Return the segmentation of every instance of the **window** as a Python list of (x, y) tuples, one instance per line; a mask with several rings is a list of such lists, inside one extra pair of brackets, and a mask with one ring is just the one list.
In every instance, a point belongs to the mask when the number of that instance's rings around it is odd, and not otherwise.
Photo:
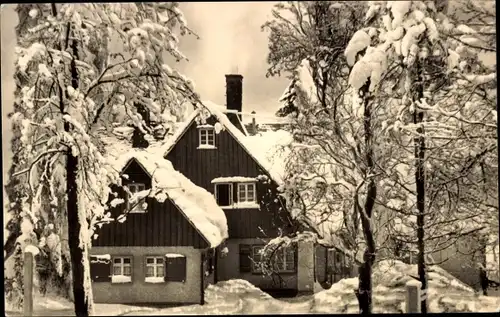
[(275, 254), (274, 255), (274, 261), (275, 269), (277, 269), (279, 273), (280, 272), (294, 272), (296, 267), (295, 258), (295, 249), (293, 248), (282, 248), (278, 250), (277, 250)]
[(186, 282), (186, 256), (179, 254), (167, 254), (165, 259), (166, 263), (165, 274), (165, 281), (170, 282)]
[[(295, 272), (296, 266), (295, 248), (291, 247), (286, 248), (281, 248), (274, 252), (271, 262), (273, 266), (273, 270), (280, 273), (289, 272)], [(252, 272), (256, 273), (260, 273), (262, 270), (260, 262), (262, 262), (262, 257), (260, 253), (264, 246), (252, 246)]]
[(221, 183), (219, 184), (215, 184), (215, 193), (217, 204), (222, 207), (232, 206), (233, 202), (233, 188), (232, 184), (225, 183)]
[[(130, 213), (144, 213), (146, 212), (146, 208), (144, 208), (144, 198), (139, 201), (131, 202), (129, 201), (131, 197), (130, 196), (128, 201), (127, 199), (127, 211), (128, 209)], [(133, 195), (146, 189), (146, 188), (144, 184), (140, 183), (133, 183), (127, 185), (132, 196)]]
[(238, 186), (238, 203), (254, 203), (256, 202), (256, 198), (255, 183), (239, 183)]
[(115, 257), (113, 258), (112, 281), (114, 283), (124, 283), (131, 282), (132, 268), (131, 262), (132, 262), (130, 257)]
[[(258, 208), (260, 207), (257, 201), (256, 184), (252, 182), (247, 182), (239, 183), (226, 181), (228, 182), (215, 183), (215, 194), (216, 200), (219, 206), (224, 207), (228, 207), (237, 209)], [(236, 187), (236, 193), (233, 194), (233, 183)]]
[(149, 283), (159, 283), (164, 282), (164, 261), (163, 257), (147, 257), (146, 260), (146, 275), (145, 281)]
[(215, 148), (215, 133), (214, 128), (209, 128), (205, 127), (203, 128), (199, 128), (199, 148)]

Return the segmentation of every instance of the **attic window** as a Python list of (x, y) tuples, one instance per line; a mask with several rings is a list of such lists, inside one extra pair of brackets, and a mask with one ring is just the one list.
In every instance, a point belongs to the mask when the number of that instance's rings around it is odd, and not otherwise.
[[(127, 199), (127, 210), (129, 210), (129, 213), (144, 213), (146, 212), (146, 208), (144, 208), (145, 204), (144, 203), (144, 199), (139, 199), (141, 200), (134, 202), (130, 202), (130, 196), (128, 201)], [(146, 189), (145, 184), (139, 183), (134, 183), (132, 184), (128, 184), (127, 186), (132, 196)]]
[(214, 149), (215, 147), (215, 132), (213, 127), (205, 127), (205, 126), (199, 128), (199, 145), (198, 149)]
[(255, 183), (238, 183), (238, 202), (241, 203), (256, 203), (256, 196)]
[(222, 207), (228, 207), (232, 205), (233, 203), (233, 185), (230, 183), (218, 183), (220, 184), (215, 184), (215, 194), (216, 200), (218, 205)]
[[(221, 208), (238, 209), (259, 209), (260, 205), (257, 200), (257, 188), (256, 183), (248, 180), (255, 180), (255, 178), (244, 177), (240, 177), (220, 177), (211, 181), (215, 186), (215, 196), (217, 203)], [(233, 194), (233, 186), (235, 191)]]

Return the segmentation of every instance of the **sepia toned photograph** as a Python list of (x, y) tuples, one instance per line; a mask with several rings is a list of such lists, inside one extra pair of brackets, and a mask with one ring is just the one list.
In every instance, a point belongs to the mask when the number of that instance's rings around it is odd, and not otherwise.
[(5, 316), (161, 316), (176, 315), (500, 313), (499, 193), (497, 103), (496, 0), (413, 0), (409, 1), (306, 1), (10, 3), (1, 5), (1, 62), (4, 280)]

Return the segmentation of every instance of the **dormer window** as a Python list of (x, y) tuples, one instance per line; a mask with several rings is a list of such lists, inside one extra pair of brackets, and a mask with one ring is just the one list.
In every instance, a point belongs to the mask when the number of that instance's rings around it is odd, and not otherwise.
[(256, 196), (255, 183), (238, 183), (238, 202), (241, 203), (257, 203), (256, 198)]
[(216, 201), (221, 208), (230, 209), (260, 209), (260, 205), (257, 199), (257, 186), (255, 177), (250, 177), (234, 176), (232, 177), (219, 177), (212, 180), (211, 183), (214, 184), (214, 190)]
[(145, 190), (146, 189), (145, 184), (139, 183), (133, 183), (127, 185), (131, 195), (127, 201), (127, 210), (129, 210), (129, 213), (145, 213), (146, 211), (145, 205), (146, 206), (144, 199), (138, 199), (140, 200), (135, 199), (135, 201), (130, 201), (133, 196), (138, 193)]
[(214, 149), (215, 147), (215, 132), (214, 127), (210, 126), (202, 126), (204, 127), (199, 127), (199, 145), (198, 149)]

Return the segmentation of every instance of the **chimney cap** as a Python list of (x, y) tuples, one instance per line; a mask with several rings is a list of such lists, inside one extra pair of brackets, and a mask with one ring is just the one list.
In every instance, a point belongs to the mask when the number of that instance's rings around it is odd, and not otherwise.
[(242, 78), (244, 77), (240, 74), (226, 74), (225, 76), (226, 78), (237, 77)]

